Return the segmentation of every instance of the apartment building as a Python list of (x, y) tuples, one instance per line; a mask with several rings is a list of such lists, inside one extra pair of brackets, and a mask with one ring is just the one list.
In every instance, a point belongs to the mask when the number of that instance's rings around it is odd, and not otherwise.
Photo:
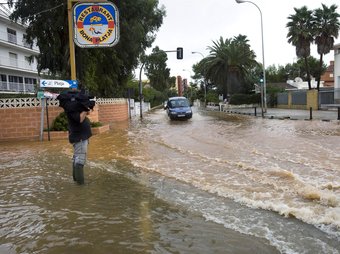
[(35, 45), (31, 46), (26, 43), (25, 38), (25, 25), (13, 22), (9, 18), (10, 12), (5, 7), (0, 5), (0, 93), (34, 93), (39, 79), (37, 68), (37, 61), (35, 58), (39, 53), (39, 48)]

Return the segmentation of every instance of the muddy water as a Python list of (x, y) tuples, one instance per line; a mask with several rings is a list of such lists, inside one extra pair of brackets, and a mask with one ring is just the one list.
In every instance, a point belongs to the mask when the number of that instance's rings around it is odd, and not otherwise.
[(145, 115), (143, 121), (135, 120), (128, 124), (116, 125), (110, 132), (93, 137), (90, 142), (88, 163), (86, 167), (86, 185), (80, 186), (73, 183), (71, 175), (71, 146), (65, 141), (0, 143), (0, 253), (250, 253), (340, 253), (340, 126), (335, 122), (271, 120), (242, 116), (208, 115), (196, 112), (190, 121), (171, 122), (166, 117), (163, 110)]

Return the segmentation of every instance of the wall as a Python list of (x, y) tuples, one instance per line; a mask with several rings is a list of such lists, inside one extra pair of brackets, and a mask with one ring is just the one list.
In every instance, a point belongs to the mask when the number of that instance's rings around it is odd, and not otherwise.
[[(40, 136), (41, 117), (42, 105), (40, 100), (35, 98), (23, 98), (21, 99), (0, 99), (0, 141), (29, 139), (30, 140), (38, 140)], [(121, 121), (128, 120), (128, 105), (126, 99), (98, 99), (94, 110), (89, 117), (91, 121), (96, 122), (100, 121), (104, 124), (110, 124), (116, 121)], [(53, 121), (63, 110), (63, 109), (59, 107), (58, 101), (54, 100), (50, 100), (48, 108), (49, 120), (50, 126)], [(47, 128), (47, 124), (46, 111), (44, 113), (44, 128)]]
[(293, 90), (295, 91), (290, 91), (283, 93), (279, 93), (277, 103), (278, 101), (277, 108), (292, 109), (308, 109), (312, 106), (313, 110), (318, 110), (319, 106), (318, 105), (318, 91), (316, 90), (301, 90), (297, 91)]
[(338, 45), (334, 45), (334, 84), (335, 91), (334, 92), (334, 103), (336, 104), (340, 104), (340, 44), (336, 44)]

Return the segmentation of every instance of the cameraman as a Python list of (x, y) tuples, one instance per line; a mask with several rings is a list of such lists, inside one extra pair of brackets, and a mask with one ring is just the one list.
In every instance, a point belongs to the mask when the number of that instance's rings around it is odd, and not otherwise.
[(73, 146), (74, 150), (73, 161), (73, 179), (79, 184), (84, 184), (84, 175), (83, 168), (85, 164), (89, 140), (92, 135), (90, 123), (89, 119), (86, 117), (90, 112), (89, 108), (88, 111), (76, 112), (66, 112), (68, 120), (69, 136), (69, 141)]
[(84, 166), (86, 162), (86, 157), (89, 143), (89, 139), (92, 135), (90, 121), (87, 117), (90, 113), (94, 106), (94, 102), (90, 102), (89, 97), (80, 92), (71, 91), (66, 94), (59, 95), (57, 99), (59, 100), (61, 108), (63, 107), (68, 119), (69, 141), (73, 146), (74, 150), (73, 159), (73, 180), (80, 184), (84, 184)]

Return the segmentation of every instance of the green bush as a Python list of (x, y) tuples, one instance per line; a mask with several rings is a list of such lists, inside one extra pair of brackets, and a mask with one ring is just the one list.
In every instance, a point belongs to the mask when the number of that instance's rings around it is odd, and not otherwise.
[(51, 127), (50, 128), (51, 131), (67, 131), (68, 129), (68, 122), (67, 117), (65, 113), (66, 112), (63, 112), (59, 114), (54, 120)]
[(100, 122), (91, 122), (90, 125), (91, 123), (91, 127), (95, 128), (93, 127), (100, 127), (104, 125)]
[(235, 94), (231, 96), (229, 103), (234, 105), (251, 104), (256, 104), (261, 103), (261, 94)]
[[(53, 122), (51, 128), (50, 126), (50, 131), (67, 131), (68, 129), (68, 122), (67, 117), (64, 111), (57, 116)], [(99, 127), (104, 125), (100, 122), (90, 122), (91, 127)]]

